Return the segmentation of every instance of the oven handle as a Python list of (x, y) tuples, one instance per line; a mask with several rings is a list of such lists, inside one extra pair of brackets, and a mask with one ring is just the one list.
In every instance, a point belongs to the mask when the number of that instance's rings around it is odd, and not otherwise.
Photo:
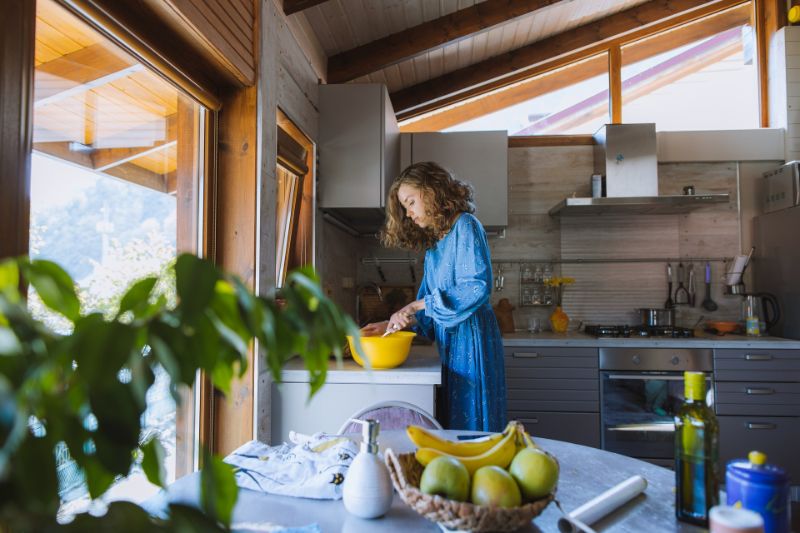
[(623, 374), (609, 374), (607, 378), (611, 379), (644, 380), (653, 380), (676, 381), (684, 381), (684, 376), (666, 375), (645, 375)]
[(615, 426), (611, 426), (607, 428), (610, 431), (641, 431), (664, 432), (674, 432), (675, 428), (674, 423), (643, 423), (639, 424), (635, 423), (631, 424), (623, 424)]

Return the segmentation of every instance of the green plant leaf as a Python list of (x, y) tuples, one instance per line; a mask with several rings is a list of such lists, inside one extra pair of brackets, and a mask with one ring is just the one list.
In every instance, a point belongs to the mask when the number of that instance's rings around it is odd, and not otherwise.
[(204, 313), (207, 306), (213, 297), (216, 284), (221, 275), (211, 262), (203, 260), (191, 254), (183, 254), (178, 257), (175, 264), (176, 280), (176, 289), (179, 300), (179, 308), (182, 315), (189, 321)]
[(201, 501), (203, 510), (225, 526), (230, 527), (232, 513), (238, 494), (238, 489), (232, 467), (217, 457), (207, 453), (201, 473)]
[(126, 363), (133, 353), (137, 342), (138, 330), (133, 326), (117, 322), (107, 322), (99, 312), (81, 318), (76, 322), (72, 340), (72, 349), (78, 364), (78, 371), (91, 383), (104, 383), (110, 380), (116, 380), (117, 373)]
[(45, 305), (52, 310), (61, 314), (73, 322), (80, 316), (80, 303), (78, 299), (73, 280), (65, 270), (55, 263), (47, 260), (35, 260), (29, 263), (23, 263), (23, 271), (26, 278), (35, 289)]
[(120, 307), (116, 317), (118, 318), (127, 311), (132, 311), (135, 317), (141, 317), (149, 308), (149, 299), (153, 288), (158, 280), (156, 277), (149, 277), (138, 281), (131, 286), (124, 295), (120, 303)]
[(11, 303), (15, 303), (19, 301), (20, 297), (19, 290), (20, 279), (19, 268), (17, 261), (12, 259), (7, 259), (0, 262), (0, 294), (5, 295), (9, 299)]
[(150, 482), (164, 488), (165, 470), (164, 466), (165, 452), (158, 438), (154, 437), (141, 446), (143, 454), (142, 463), (142, 468)]
[(92, 456), (87, 456), (84, 462), (83, 467), (88, 490), (90, 495), (93, 499), (102, 496), (114, 482), (115, 476), (104, 467), (96, 457)]
[(177, 533), (217, 533), (228, 532), (229, 530), (220, 526), (200, 510), (191, 506), (173, 503), (169, 505), (170, 525), (170, 531)]

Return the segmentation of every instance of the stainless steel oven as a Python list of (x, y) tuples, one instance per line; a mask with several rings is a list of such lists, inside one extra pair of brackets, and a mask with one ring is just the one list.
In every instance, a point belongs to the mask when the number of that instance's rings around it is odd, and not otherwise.
[(683, 371), (688, 370), (706, 372), (708, 403), (713, 403), (712, 371), (712, 349), (656, 348), (625, 348), (600, 348), (601, 404), (601, 440), (603, 449), (672, 468), (674, 461), (674, 415), (684, 398)]

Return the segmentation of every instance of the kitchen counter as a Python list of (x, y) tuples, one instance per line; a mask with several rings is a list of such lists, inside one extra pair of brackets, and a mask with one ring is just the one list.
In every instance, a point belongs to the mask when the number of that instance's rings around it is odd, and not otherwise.
[[(335, 358), (331, 358), (329, 362), (326, 384), (387, 384), (394, 385), (403, 384), (426, 385), (441, 385), (441, 366), (439, 356), (435, 345), (412, 345), (408, 359), (401, 366), (391, 369), (375, 370), (369, 371), (356, 363), (353, 359), (345, 358), (340, 368)], [(306, 383), (310, 382), (309, 373), (304, 367), (302, 359), (296, 358), (290, 361), (284, 366), (282, 377), (283, 383)]]
[(579, 332), (568, 332), (564, 334), (545, 332), (534, 334), (526, 332), (503, 334), (503, 345), (509, 347), (528, 346), (579, 347), (620, 347), (643, 348), (723, 348), (746, 349), (800, 349), (800, 341), (775, 337), (752, 337), (726, 334), (722, 336), (706, 335), (697, 337), (676, 339), (670, 338), (598, 338)]

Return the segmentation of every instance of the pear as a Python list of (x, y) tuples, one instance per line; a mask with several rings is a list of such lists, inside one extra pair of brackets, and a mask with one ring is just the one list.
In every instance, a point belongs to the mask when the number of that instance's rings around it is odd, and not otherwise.
[(472, 481), (471, 499), (473, 504), (500, 507), (518, 507), (521, 503), (521, 495), (517, 484), (508, 472), (499, 466), (484, 466), (475, 471)]
[(543, 497), (552, 492), (558, 482), (559, 470), (557, 462), (550, 456), (538, 448), (527, 447), (517, 453), (509, 467), (509, 472), (519, 486), (526, 501), (532, 501)]
[(439, 495), (452, 500), (461, 501), (466, 501), (469, 494), (470, 482), (470, 476), (466, 467), (455, 458), (447, 456), (441, 456), (434, 459), (425, 467), (420, 480), (420, 491), (426, 494)]

